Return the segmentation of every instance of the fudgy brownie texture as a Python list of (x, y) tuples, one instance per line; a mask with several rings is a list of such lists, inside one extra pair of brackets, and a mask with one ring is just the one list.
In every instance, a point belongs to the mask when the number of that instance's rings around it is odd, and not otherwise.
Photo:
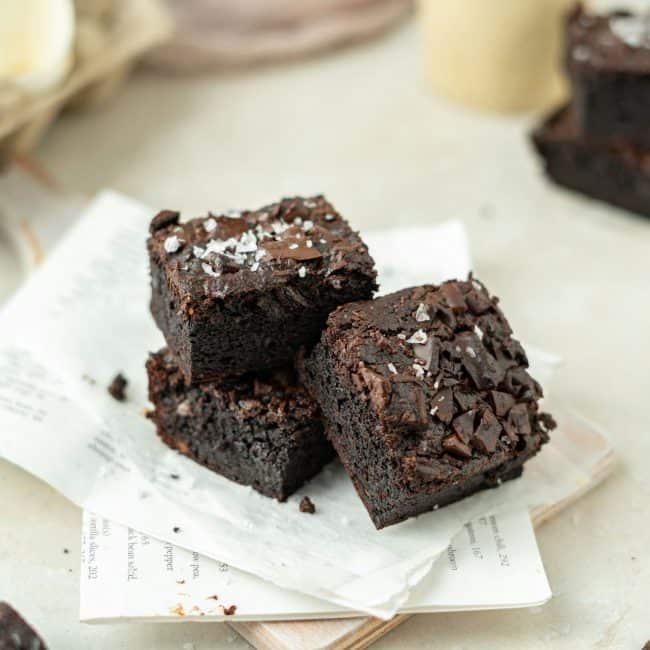
[(47, 650), (47, 646), (35, 631), (11, 606), (4, 602), (0, 602), (0, 650)]
[(267, 374), (248, 375), (215, 383), (188, 386), (174, 356), (165, 349), (149, 356), (147, 367), (149, 382), (149, 397), (155, 408), (150, 417), (156, 425), (158, 434), (165, 444), (229, 479), (252, 487), (259, 492), (283, 501), (334, 457), (334, 451), (324, 435), (319, 409), (303, 387), (297, 384), (292, 370), (274, 371)]
[(376, 287), (374, 263), (360, 237), (321, 195), (308, 199), (290, 198), (257, 210), (207, 217), (181, 223), (177, 212), (165, 211), (153, 218), (148, 244), (152, 277), (151, 311), (189, 382), (195, 383), (225, 376), (283, 366), (290, 363), (301, 344), (314, 344), (318, 338), (328, 315), (335, 307), (350, 301), (369, 298)]
[(511, 335), (511, 330), (497, 303), (481, 284), (471, 278), (467, 281), (450, 281), (438, 286), (428, 285), (407, 289), (373, 300), (345, 305), (331, 314), (321, 340), (307, 357), (299, 360), (300, 371), (328, 420), (326, 431), (351, 478), (377, 529), (447, 504), (480, 490), (521, 475), (523, 463), (535, 454), (548, 439), (548, 431), (555, 426), (551, 417), (537, 412), (542, 389), (528, 374), (526, 353)]
[(626, 12), (615, 12), (605, 15), (596, 15), (587, 12), (579, 5), (568, 18), (566, 44), (566, 66), (571, 82), (576, 119), (582, 134), (591, 139), (606, 139), (619, 138), (635, 144), (650, 146), (650, 17), (634, 15)]
[(650, 217), (650, 148), (637, 147), (614, 140), (607, 143), (590, 141), (581, 136), (571, 108), (566, 107), (553, 114), (538, 128), (533, 132), (532, 139), (537, 150), (543, 159), (546, 174), (557, 183), (595, 198)]

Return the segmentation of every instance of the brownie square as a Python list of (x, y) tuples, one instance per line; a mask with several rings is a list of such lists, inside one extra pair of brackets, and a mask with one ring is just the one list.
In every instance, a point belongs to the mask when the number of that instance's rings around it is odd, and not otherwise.
[(549, 117), (532, 135), (533, 144), (543, 159), (546, 173), (556, 183), (592, 197), (646, 216), (650, 216), (650, 148), (637, 147), (620, 141), (594, 142), (581, 136), (571, 108), (565, 107)]
[(533, 456), (548, 439), (548, 430), (555, 426), (551, 417), (537, 412), (542, 390), (527, 372), (528, 361), (522, 347), (511, 335), (511, 330), (497, 303), (480, 283), (471, 278), (467, 281), (450, 281), (438, 286), (428, 285), (407, 289), (373, 300), (345, 305), (331, 314), (319, 344), (299, 364), (305, 381), (323, 410), (327, 423), (326, 431), (377, 528), (388, 526), (521, 475), (523, 462)]
[(0, 602), (0, 650), (47, 650), (47, 646), (31, 626), (8, 604), (4, 602)]
[(315, 344), (329, 314), (335, 307), (350, 301), (369, 298), (376, 287), (374, 263), (360, 237), (321, 195), (308, 199), (290, 198), (257, 210), (196, 219), (180, 224), (178, 212), (164, 211), (153, 219), (148, 244), (152, 278), (151, 311), (169, 346), (177, 356), (182, 370), (190, 383), (288, 365), (301, 344)]
[(334, 457), (334, 451), (323, 434), (323, 425), (318, 407), (303, 387), (298, 384), (292, 370), (273, 371), (265, 374), (248, 375), (215, 383), (188, 385), (175, 358), (166, 348), (149, 356), (147, 364), (149, 383), (149, 397), (155, 408), (150, 416), (162, 441), (170, 447), (231, 480), (252, 487), (260, 493), (283, 501)]
[(590, 14), (579, 6), (568, 18), (566, 44), (566, 65), (572, 87), (573, 103), (580, 132), (589, 139), (606, 139), (619, 138), (638, 145), (650, 146), (650, 18), (619, 11), (604, 15)]

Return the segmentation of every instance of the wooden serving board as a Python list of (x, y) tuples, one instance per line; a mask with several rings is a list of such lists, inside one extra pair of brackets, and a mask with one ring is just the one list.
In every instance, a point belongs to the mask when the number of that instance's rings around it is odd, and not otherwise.
[[(234, 622), (228, 624), (259, 650), (360, 650), (367, 647), (382, 636), (408, 619), (411, 615), (401, 614), (387, 621), (366, 617), (312, 621), (262, 622)], [(536, 528), (572, 504), (611, 474), (615, 466), (614, 454), (610, 441), (596, 427), (574, 415), (566, 414), (560, 419), (561, 433), (549, 444), (555, 447), (588, 475), (590, 480), (560, 501), (543, 505), (532, 510), (530, 515)]]

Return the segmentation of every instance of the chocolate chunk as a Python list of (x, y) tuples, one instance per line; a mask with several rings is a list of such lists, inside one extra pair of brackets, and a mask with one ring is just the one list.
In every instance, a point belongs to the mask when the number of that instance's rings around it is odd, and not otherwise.
[(499, 417), (505, 416), (515, 403), (514, 397), (508, 393), (496, 391), (491, 391), (491, 395), (496, 415)]
[[(220, 216), (215, 218), (217, 225), (218, 240), (226, 240), (232, 238), (238, 238), (249, 229), (247, 221), (242, 218), (231, 218), (223, 216)], [(211, 233), (212, 238), (216, 238), (215, 233)]]
[(471, 448), (455, 434), (452, 434), (443, 439), (442, 445), (445, 450), (453, 455), (463, 458), (470, 458), (472, 454)]
[(500, 383), (504, 376), (504, 370), (487, 350), (480, 339), (474, 333), (463, 332), (457, 336), (455, 341), (456, 347), (460, 347), (460, 352), (462, 364), (469, 374), (477, 388), (483, 389), (496, 387)]
[(109, 385), (107, 389), (109, 393), (115, 400), (120, 401), (124, 401), (126, 398), (126, 394), (125, 390), (128, 384), (128, 382), (124, 376), (119, 372), (113, 379)]
[(511, 408), (509, 413), (508, 420), (514, 427), (519, 435), (528, 435), (532, 432), (529, 413), (525, 404), (519, 403)]
[(261, 246), (271, 258), (280, 259), (291, 259), (301, 261), (319, 259), (323, 254), (315, 247), (307, 247), (305, 239), (294, 241), (288, 239), (284, 239), (279, 241), (263, 241)]
[(305, 513), (314, 514), (316, 510), (315, 506), (311, 500), (308, 496), (304, 496), (300, 501), (299, 508), (300, 512)]
[(506, 389), (520, 400), (525, 401), (535, 401), (543, 396), (542, 390), (538, 383), (529, 375), (525, 368), (517, 367), (507, 371), (504, 383)]
[(41, 638), (31, 626), (6, 602), (0, 602), (0, 650), (47, 650), (47, 647)]
[(233, 615), (236, 613), (237, 607), (236, 605), (230, 605), (232, 606), (224, 607), (223, 610), (224, 615), (229, 616)]
[(446, 283), (440, 286), (440, 293), (444, 298), (448, 306), (456, 313), (458, 313), (466, 310), (466, 304), (464, 296), (457, 283)]
[(180, 217), (180, 212), (171, 210), (162, 210), (153, 218), (150, 224), (149, 231), (151, 234), (170, 225), (178, 224)]
[(465, 443), (469, 443), (475, 428), (474, 426), (476, 411), (471, 410), (454, 419), (452, 423), (452, 427), (459, 438)]
[(359, 374), (368, 390), (369, 398), (375, 409), (382, 410), (385, 406), (391, 393), (391, 384), (385, 377), (365, 366), (361, 365), (358, 370)]
[(424, 430), (428, 424), (428, 417), (425, 397), (422, 388), (413, 381), (400, 381), (397, 377), (392, 386), (391, 396), (386, 415), (392, 427), (397, 430), (412, 431)]
[(481, 291), (473, 289), (464, 297), (470, 309), (475, 315), (479, 315), (483, 314), (492, 308), (493, 305), (489, 298)]
[(478, 396), (474, 393), (466, 393), (458, 390), (454, 392), (454, 398), (456, 402), (459, 406), (462, 411), (468, 411), (476, 408), (479, 402)]
[(436, 460), (428, 457), (418, 457), (415, 467), (416, 471), (420, 477), (427, 481), (443, 481), (449, 478), (450, 472), (448, 468)]
[(447, 424), (448, 424), (452, 421), (455, 410), (453, 400), (453, 392), (448, 388), (438, 392), (432, 401), (433, 408), (438, 419)]
[(495, 451), (498, 439), (502, 429), (493, 412), (486, 408), (483, 412), (479, 426), (475, 432), (472, 440), (472, 444), (483, 453), (491, 453)]

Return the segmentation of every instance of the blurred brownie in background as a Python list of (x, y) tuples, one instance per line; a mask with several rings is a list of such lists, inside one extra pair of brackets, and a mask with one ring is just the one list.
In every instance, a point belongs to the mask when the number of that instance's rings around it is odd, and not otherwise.
[(650, 14), (638, 15), (620, 11), (604, 15), (590, 14), (579, 5), (570, 16), (567, 24), (566, 47), (566, 66), (571, 81), (575, 119), (581, 135), (592, 140), (602, 140), (623, 139), (630, 144), (650, 146)]
[(602, 141), (593, 141), (581, 134), (574, 111), (570, 106), (566, 106), (550, 116), (532, 135), (533, 143), (543, 160), (546, 174), (558, 184), (612, 204), (650, 217), (650, 149), (633, 145), (620, 140)]

